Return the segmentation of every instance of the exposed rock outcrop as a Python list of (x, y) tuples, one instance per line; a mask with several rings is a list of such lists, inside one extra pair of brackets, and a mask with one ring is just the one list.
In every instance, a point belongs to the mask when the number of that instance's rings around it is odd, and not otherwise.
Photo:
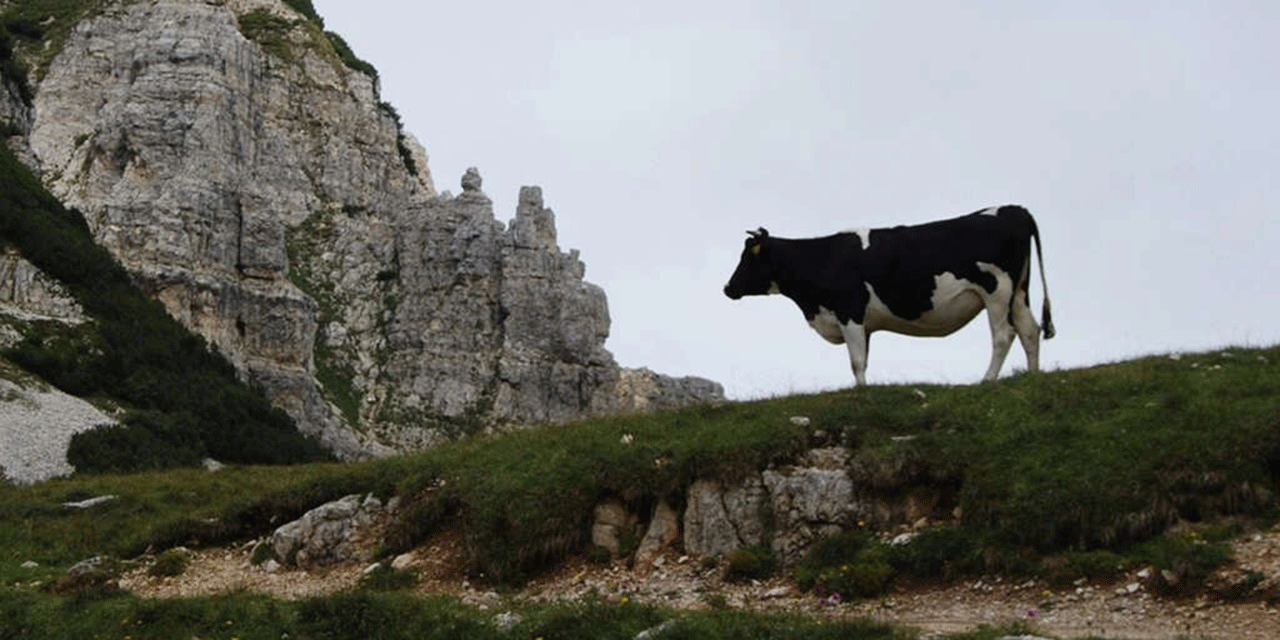
[(722, 556), (744, 547), (760, 544), (764, 539), (765, 532), (764, 521), (768, 497), (758, 475), (725, 487), (719, 481), (697, 480), (690, 486), (684, 520), (684, 545), (687, 552), (695, 555)]
[(421, 448), (459, 434), (498, 425), (567, 420), (601, 413), (668, 407), (722, 398), (720, 385), (696, 378), (673, 378), (619, 367), (603, 345), (610, 326), (603, 290), (583, 279), (585, 268), (576, 251), (560, 252), (553, 215), (536, 186), (522, 189), (514, 219), (507, 226), (496, 220), (478, 172), (468, 171), (460, 195), (436, 194), (424, 149), (400, 129), (396, 112), (379, 98), (377, 80), (349, 62), (319, 26), (277, 0), (156, 0), (105, 5), (76, 25), (37, 83), (28, 144), (37, 170), (55, 196), (83, 212), (92, 233), (168, 311), (226, 355), (241, 374), (341, 456), (353, 458)]
[(349, 495), (339, 500), (327, 503), (309, 511), (300, 518), (277, 528), (271, 537), (270, 543), (277, 558), (285, 564), (302, 568), (322, 567), (352, 560), (368, 560), (374, 546), (371, 541), (376, 540), (397, 510), (398, 501), (393, 499), (385, 503), (373, 496)]
[(762, 473), (762, 480), (768, 492), (777, 530), (772, 541), (772, 549), (776, 557), (786, 565), (794, 564), (803, 558), (803, 554), (814, 541), (855, 527), (858, 520), (869, 520), (871, 509), (864, 497), (855, 495), (854, 486), (845, 467), (848, 453), (846, 449), (839, 447), (809, 451), (800, 461), (798, 465), (778, 470), (767, 470)]
[(692, 555), (723, 556), (742, 548), (768, 543), (774, 557), (785, 566), (797, 564), (816, 540), (863, 526), (885, 531), (926, 525), (930, 520), (948, 520), (953, 516), (943, 508), (949, 502), (939, 493), (947, 488), (930, 485), (927, 481), (916, 484), (910, 476), (891, 490), (853, 479), (849, 471), (849, 451), (842, 447), (824, 447), (808, 450), (792, 464), (769, 468), (733, 484), (699, 478), (688, 487), (683, 523), (684, 550)]

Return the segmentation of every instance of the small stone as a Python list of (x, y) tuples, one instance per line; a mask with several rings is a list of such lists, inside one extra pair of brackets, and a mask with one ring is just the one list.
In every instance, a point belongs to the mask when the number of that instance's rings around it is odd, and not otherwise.
[(790, 591), (789, 587), (785, 586), (779, 586), (766, 591), (761, 597), (761, 599), (776, 599), (785, 597), (789, 595)]
[(911, 541), (917, 534), (908, 532), (909, 533), (903, 533), (896, 536), (890, 541), (891, 546), (904, 546), (910, 543)]
[(523, 619), (521, 615), (511, 612), (504, 612), (497, 614), (494, 618), (494, 623), (496, 628), (499, 632), (506, 633), (519, 624)]
[(808, 426), (810, 423), (810, 419), (805, 416), (792, 416), (790, 419), (791, 424), (798, 426)]
[(406, 568), (412, 563), (415, 558), (412, 552), (399, 555), (393, 559), (391, 565), (393, 569), (402, 570)]
[(30, 569), (39, 567), (39, 564), (33, 561), (27, 561), (22, 563), (21, 567), (26, 569)]
[(76, 502), (66, 502), (62, 503), (64, 507), (75, 509), (86, 509), (115, 499), (116, 495), (104, 495)]
[(212, 458), (205, 458), (202, 462), (203, 467), (208, 471), (215, 472), (224, 468), (224, 464)]
[(1152, 573), (1151, 567), (1146, 567), (1137, 573), (1137, 577), (1140, 579), (1145, 580), (1151, 577)]
[(1141, 584), (1137, 582), (1132, 582), (1134, 583), (1130, 583), (1124, 587), (1125, 591), (1129, 594), (1133, 594), (1137, 592), (1141, 589)]
[(642, 631), (635, 636), (633, 640), (652, 640), (660, 638), (676, 625), (676, 620), (672, 619), (664, 622), (652, 628)]
[(363, 575), (369, 575), (373, 573), (379, 569), (383, 565), (380, 563), (373, 563), (365, 568), (362, 572)]
[(262, 565), (264, 570), (268, 573), (276, 573), (280, 570), (280, 565), (277, 561), (273, 559), (269, 559)]

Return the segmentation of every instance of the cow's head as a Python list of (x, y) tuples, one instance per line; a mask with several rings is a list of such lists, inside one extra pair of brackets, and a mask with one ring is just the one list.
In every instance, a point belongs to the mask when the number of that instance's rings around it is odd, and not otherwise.
[(762, 227), (754, 231), (749, 231), (739, 263), (729, 281), (724, 288), (725, 295), (735, 300), (748, 295), (763, 295), (773, 292), (775, 285), (769, 261), (769, 236), (767, 230)]

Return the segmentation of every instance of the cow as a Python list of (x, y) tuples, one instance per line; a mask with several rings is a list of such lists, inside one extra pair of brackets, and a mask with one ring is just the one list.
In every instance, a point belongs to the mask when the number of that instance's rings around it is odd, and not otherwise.
[(944, 336), (959, 330), (986, 308), (992, 337), (992, 356), (983, 381), (996, 379), (1016, 333), (1026, 354), (1028, 371), (1038, 372), (1040, 331), (1029, 305), (1030, 240), (1034, 239), (1044, 295), (1041, 316), (1046, 341), (1054, 336), (1038, 229), (1031, 213), (1020, 205), (1006, 205), (987, 208), (961, 217), (908, 226), (850, 230), (823, 237), (791, 239), (770, 236), (764, 227), (749, 232), (737, 267), (723, 291), (733, 301), (751, 295), (782, 294), (797, 304), (811, 328), (830, 343), (846, 345), (856, 383), (865, 386), (869, 337), (880, 330), (915, 336)]

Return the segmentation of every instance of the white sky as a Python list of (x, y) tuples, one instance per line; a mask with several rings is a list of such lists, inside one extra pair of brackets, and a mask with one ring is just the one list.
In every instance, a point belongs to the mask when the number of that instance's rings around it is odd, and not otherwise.
[[(427, 149), (438, 189), (456, 192), (465, 167), (478, 166), (500, 221), (512, 219), (519, 186), (537, 184), (556, 213), (561, 248), (580, 248), (589, 279), (606, 289), (613, 321), (608, 347), (622, 365), (715, 378), (735, 399), (852, 385), (846, 351), (817, 337), (790, 300), (777, 296), (730, 301), (720, 291), (736, 264), (746, 229), (764, 225), (777, 237), (811, 237), (853, 227), (910, 224), (959, 215), (994, 204), (1021, 203), (1037, 216), (1058, 337), (1041, 345), (1047, 368), (1075, 367), (1147, 353), (1280, 343), (1280, 288), (1275, 281), (1280, 249), (1280, 2), (1255, 2), (868, 2), (845, 1), (448, 2), (313, 0), (326, 25), (381, 71), (382, 94)], [(943, 339), (873, 335), (867, 376), (872, 383), (915, 381), (970, 383), (981, 379), (991, 351), (985, 314), (958, 333)], [(1015, 343), (1003, 372), (1026, 365)], [(1032, 285), (1032, 307), (1038, 315), (1042, 291), (1038, 278)]]

